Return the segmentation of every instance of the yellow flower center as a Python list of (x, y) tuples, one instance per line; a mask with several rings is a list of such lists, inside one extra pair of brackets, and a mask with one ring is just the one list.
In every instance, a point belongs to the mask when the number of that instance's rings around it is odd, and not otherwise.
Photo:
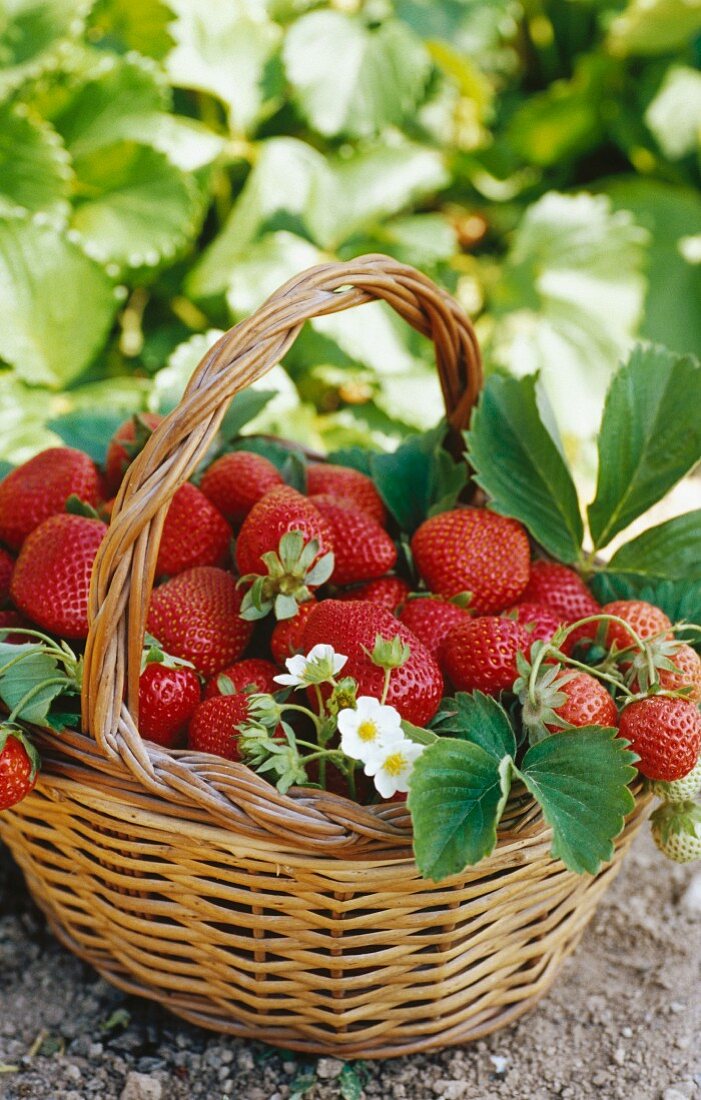
[(400, 752), (396, 752), (388, 756), (385, 760), (383, 765), (383, 769), (389, 776), (400, 776), (406, 766), (406, 757)]
[(375, 739), (378, 733), (376, 724), (371, 719), (366, 719), (359, 724), (357, 732), (359, 738), (363, 741), (371, 741)]

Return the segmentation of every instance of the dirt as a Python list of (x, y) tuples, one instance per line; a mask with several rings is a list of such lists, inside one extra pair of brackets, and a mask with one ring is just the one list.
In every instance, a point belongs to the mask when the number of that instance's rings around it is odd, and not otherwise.
[(662, 859), (645, 834), (638, 841), (573, 959), (567, 963), (553, 991), (531, 1014), (485, 1041), (436, 1054), (402, 1058), (382, 1063), (345, 1064), (335, 1059), (309, 1059), (256, 1044), (226, 1039), (180, 1022), (154, 1005), (120, 994), (68, 953), (52, 939), (6, 854), (0, 852), (0, 1096), (5, 1100), (220, 1100), (487, 1100), (545, 1100), (554, 1096), (572, 1100), (690, 1100), (701, 1097), (701, 867), (680, 868)]

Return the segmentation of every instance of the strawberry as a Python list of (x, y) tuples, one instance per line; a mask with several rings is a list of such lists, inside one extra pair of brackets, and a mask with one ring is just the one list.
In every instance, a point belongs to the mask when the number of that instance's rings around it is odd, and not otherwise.
[(347, 590), (338, 593), (335, 598), (342, 601), (362, 600), (375, 603), (394, 612), (402, 605), (411, 590), (409, 584), (401, 578), (393, 575), (389, 575), (365, 583)]
[(511, 690), (518, 674), (516, 661), (517, 653), (529, 653), (532, 640), (524, 626), (514, 620), (492, 616), (485, 616), (461, 623), (452, 628), (445, 641), (442, 651), (442, 668), (456, 689), (462, 691), (478, 690), (491, 695)]
[[(671, 622), (665, 613), (652, 604), (638, 600), (620, 600), (608, 603), (601, 608), (601, 613), (617, 617), (628, 623), (642, 640), (648, 640), (658, 636), (671, 637)], [(617, 623), (608, 623), (606, 627), (605, 645), (610, 649), (615, 643), (619, 651), (635, 645), (633, 637), (625, 627)]]
[(186, 727), (201, 699), (201, 686), (198, 676), (192, 668), (182, 665), (172, 667), (164, 662), (153, 661), (147, 664), (141, 674), (139, 685), (139, 729), (142, 737), (168, 748), (173, 747)]
[(315, 644), (325, 643), (349, 658), (343, 669), (343, 676), (351, 677), (358, 681), (358, 694), (381, 698), (385, 675), (383, 669), (372, 662), (367, 652), (373, 650), (378, 635), (387, 640), (397, 637), (410, 647), (410, 655), (403, 666), (392, 671), (386, 703), (397, 709), (401, 716), (417, 726), (425, 725), (437, 711), (443, 692), (443, 680), (438, 666), (427, 649), (405, 625), (399, 622), (387, 609), (363, 601), (326, 600), (315, 605), (308, 616), (302, 639), (302, 651), (308, 653)]
[(312, 598), (300, 605), (294, 617), (277, 622), (273, 630), (270, 643), (272, 656), (279, 666), (283, 666), (288, 657), (294, 656), (302, 651), (302, 637), (307, 618), (316, 605), (316, 601)]
[(258, 454), (241, 450), (225, 454), (216, 460), (203, 475), (200, 486), (203, 493), (232, 524), (240, 524), (254, 505), (273, 489), (284, 484), (284, 479), (272, 462)]
[[(272, 662), (259, 658), (248, 658), (237, 662), (224, 669), (208, 682), (205, 691), (205, 698), (236, 693), (273, 693), (280, 689), (274, 680), (279, 670)], [(285, 622), (294, 622), (294, 618)]]
[[(668, 692), (684, 691), (684, 698), (689, 702), (696, 704), (701, 703), (701, 658), (691, 646), (674, 641), (666, 641), (661, 644), (653, 642), (652, 649), (653, 661), (660, 688)], [(643, 685), (636, 677), (631, 686), (633, 692), (647, 690), (649, 677), (645, 676)], [(643, 670), (646, 663), (643, 659), (635, 664), (643, 664)], [(673, 667), (665, 667), (669, 662)]]
[(413, 535), (411, 546), (416, 566), (430, 591), (448, 598), (464, 592), (471, 592), (470, 609), (481, 614), (501, 611), (518, 600), (528, 582), (530, 563), (529, 541), (524, 528), (517, 521), (480, 508), (466, 507), (438, 514), (425, 521)]
[(380, 578), (396, 564), (397, 550), (393, 541), (382, 526), (364, 512), (337, 504), (329, 495), (320, 495), (313, 498), (314, 505), (328, 523), (334, 548), (334, 567), (331, 579), (334, 583), (341, 585)]
[(230, 760), (239, 761), (241, 757), (239, 746), (239, 725), (247, 721), (249, 697), (245, 694), (238, 693), (231, 695), (219, 695), (206, 700), (199, 705), (189, 723), (188, 736), (188, 747), (194, 751), (215, 754)]
[(156, 569), (157, 575), (173, 576), (197, 566), (219, 566), (226, 562), (232, 537), (232, 530), (222, 515), (201, 491), (190, 483), (185, 483), (177, 490), (172, 499), (165, 519), (158, 554)]
[(695, 706), (684, 699), (657, 695), (630, 703), (622, 712), (619, 725), (620, 736), (631, 742), (631, 748), (640, 758), (637, 765), (639, 771), (649, 779), (671, 781), (681, 779), (693, 769), (697, 761), (701, 744), (701, 715)]
[(520, 602), (544, 605), (557, 614), (560, 622), (568, 623), (600, 613), (601, 609), (582, 579), (575, 571), (559, 563), (538, 560), (531, 563), (529, 582), (520, 597)]
[(661, 781), (651, 781), (651, 788), (654, 794), (668, 802), (677, 803), (693, 799), (701, 790), (701, 755), (690, 772), (681, 779), (669, 782)]
[(105, 463), (105, 481), (108, 495), (116, 494), (127, 468), (143, 448), (153, 432), (163, 419), (160, 415), (149, 412), (143, 412), (134, 415), (122, 424), (113, 435), (108, 447)]
[(701, 807), (688, 799), (680, 803), (663, 803), (651, 816), (651, 828), (653, 840), (659, 849), (669, 858), (678, 863), (686, 863), (701, 859)]
[(269, 492), (249, 512), (241, 528), (236, 544), (236, 561), (243, 580), (252, 583), (242, 604), (242, 614), (251, 619), (261, 618), (274, 608), (277, 619), (291, 618), (295, 613), (297, 605), (309, 598), (311, 590), (329, 579), (333, 566), (333, 538), (328, 522), (309, 500), (291, 487), (283, 486)]
[(0, 812), (21, 802), (33, 789), (36, 783), (39, 765), (39, 757), (34, 747), (19, 727), (3, 724), (0, 728)]
[(307, 470), (307, 492), (310, 497), (321, 494), (328, 495), (340, 502), (347, 501), (355, 507), (369, 516), (382, 526), (386, 525), (387, 517), (386, 509), (372, 480), (361, 472), (349, 467), (345, 467), (332, 464), (312, 463)]
[(100, 500), (100, 477), (96, 466), (88, 456), (71, 448), (58, 447), (45, 450), (11, 472), (0, 484), (0, 539), (12, 549), (19, 550), (27, 537), (45, 520), (64, 511), (68, 498), (75, 495), (94, 508)]
[(14, 559), (4, 549), (0, 548), (0, 607), (5, 605), (9, 597), (11, 580), (12, 575), (15, 563)]
[(557, 613), (545, 605), (535, 602), (520, 601), (503, 613), (505, 617), (511, 618), (525, 626), (529, 633), (532, 641), (540, 640), (545, 642), (549, 642), (561, 624), (561, 620)]
[(11, 586), (12, 599), (18, 609), (45, 630), (69, 639), (86, 639), (88, 632), (88, 599), (92, 569), (97, 552), (108, 528), (100, 520), (64, 513), (45, 520), (26, 539), (16, 563)]
[(398, 617), (419, 639), (436, 659), (440, 661), (440, 654), (446, 638), (452, 628), (459, 623), (470, 620), (471, 616), (468, 610), (453, 603), (436, 598), (427, 598), (408, 599)]
[(0, 643), (19, 644), (33, 641), (32, 637), (21, 633), (21, 632), (6, 634), (2, 634), (1, 631), (10, 627), (29, 627), (30, 624), (20, 615), (14, 610), (9, 609), (0, 611)]
[(191, 662), (201, 674), (210, 677), (242, 656), (251, 636), (252, 626), (240, 617), (241, 595), (233, 575), (215, 567), (200, 566), (180, 574), (154, 590), (152, 594), (147, 623), (147, 630), (156, 637), (168, 653)]
[[(565, 701), (553, 707), (553, 712), (569, 726), (581, 727), (590, 725), (611, 726), (618, 726), (618, 712), (615, 702), (604, 686), (593, 676), (587, 673), (580, 673), (573, 675), (566, 673), (557, 676), (552, 685), (556, 692), (565, 696)], [(545, 722), (546, 728), (555, 733), (563, 727)]]

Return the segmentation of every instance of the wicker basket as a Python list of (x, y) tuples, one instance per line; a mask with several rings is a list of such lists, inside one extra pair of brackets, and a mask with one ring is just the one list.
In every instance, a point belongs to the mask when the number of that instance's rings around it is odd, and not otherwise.
[(550, 833), (528, 795), (515, 789), (502, 822), (497, 850), (475, 868), (439, 884), (420, 879), (411, 856), (410, 820), (404, 804), (362, 807), (331, 793), (299, 788), (284, 796), (241, 764), (183, 751), (167, 751), (141, 740), (136, 726), (140, 654), (159, 538), (169, 499), (205, 455), (231, 397), (282, 359), (306, 320), (382, 298), (416, 329), (433, 339), (449, 422), (456, 435), (466, 425), (481, 379), (479, 354), (472, 327), (455, 302), (416, 270), (379, 255), (317, 267), (288, 282), (251, 317), (223, 336), (198, 367), (179, 407), (162, 424), (127, 473), (94, 571), (83, 696), (83, 733), (38, 734), (45, 767), (33, 796), (0, 817), (0, 833), (25, 873), (29, 888), (60, 940), (118, 987), (154, 999), (195, 1024), (293, 1049), (351, 1057), (398, 1055), (472, 1040), (506, 1024), (533, 1005), (549, 987), (564, 957), (573, 949), (644, 817), (646, 801), (639, 793), (611, 863), (596, 877), (574, 875), (549, 855)]

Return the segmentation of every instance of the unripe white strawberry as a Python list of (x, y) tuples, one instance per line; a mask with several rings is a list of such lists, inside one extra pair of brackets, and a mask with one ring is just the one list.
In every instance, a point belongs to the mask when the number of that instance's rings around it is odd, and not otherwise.
[(679, 803), (662, 803), (651, 817), (651, 828), (653, 840), (659, 849), (670, 859), (679, 863), (686, 863), (701, 859), (701, 806), (690, 801)]
[(686, 776), (678, 780), (668, 782), (662, 781), (651, 781), (650, 786), (655, 795), (667, 802), (678, 803), (693, 799), (701, 789), (701, 755), (696, 764)]

